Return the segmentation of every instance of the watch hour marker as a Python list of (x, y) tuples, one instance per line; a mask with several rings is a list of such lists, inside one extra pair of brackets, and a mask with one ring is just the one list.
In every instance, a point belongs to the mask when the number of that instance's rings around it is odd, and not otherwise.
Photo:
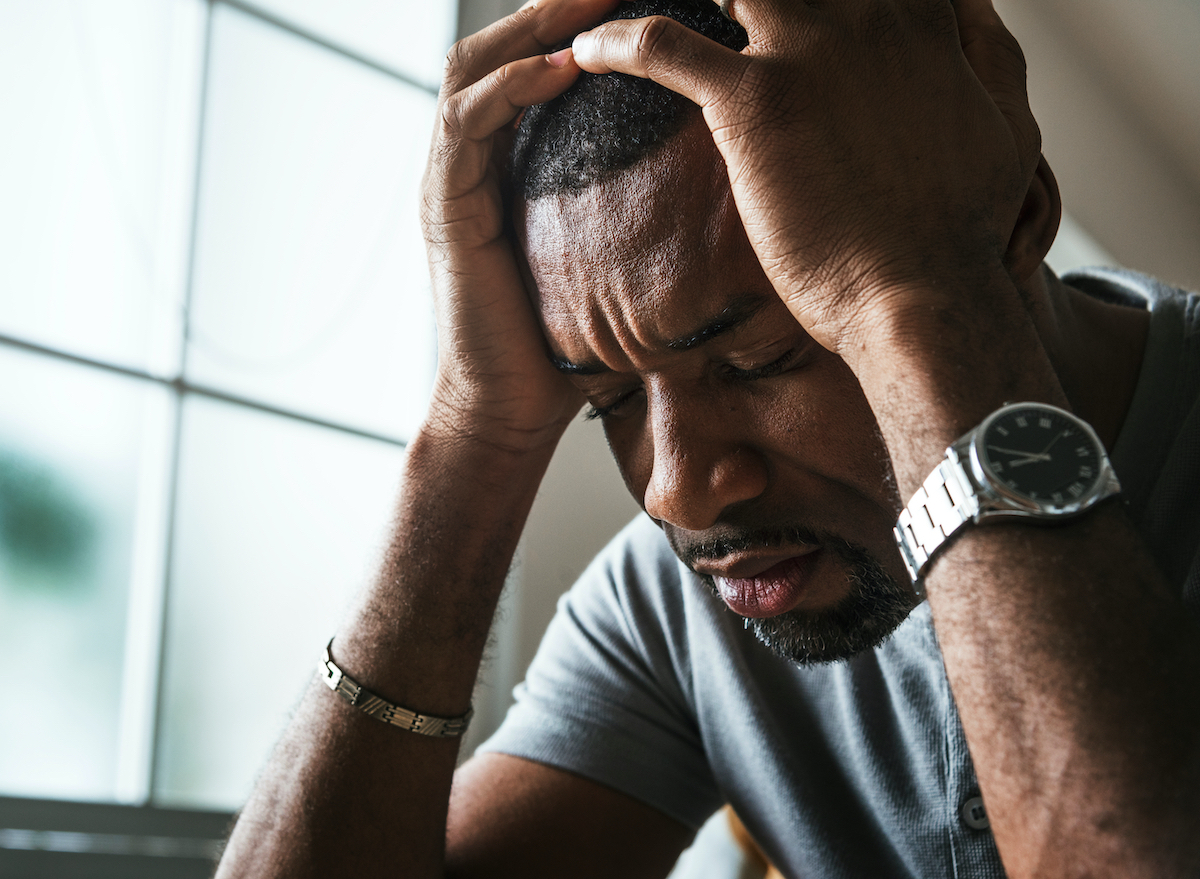
[(995, 429), (1000, 435), (1005, 437), (1009, 436), (1010, 432), (1005, 428), (1001, 426), (997, 426)]
[(1078, 475), (1083, 478), (1089, 478), (1093, 476), (1094, 472), (1092, 467), (1088, 466), (1081, 466)]
[(1082, 457), (1086, 457), (1091, 454), (1091, 450), (1086, 446), (1081, 446), (1076, 448), (1076, 452), (1077, 456)]
[(1028, 426), (1028, 420), (1026, 416), (1016, 416), (1015, 421), (1018, 426), (1023, 428)]
[(1077, 482), (1069, 486), (1067, 490), (1070, 495), (1074, 498), (1078, 498), (1083, 493), (1084, 487), (1082, 483)]
[(1051, 419), (1047, 417), (1041, 417), (1038, 422), (1039, 426), (1044, 429), (1050, 429), (1052, 425)]

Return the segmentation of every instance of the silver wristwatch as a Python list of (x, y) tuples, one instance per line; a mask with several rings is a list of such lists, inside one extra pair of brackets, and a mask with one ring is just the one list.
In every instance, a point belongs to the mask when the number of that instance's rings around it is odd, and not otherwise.
[(932, 556), (967, 523), (1020, 518), (1050, 523), (1081, 514), (1101, 501), (1119, 493), (1121, 487), (1101, 442), (1091, 426), (1067, 411), (1042, 403), (1015, 403), (1000, 408), (949, 447), (944, 458), (916, 492), (894, 526), (894, 536), (918, 594), (923, 594), (920, 582)]

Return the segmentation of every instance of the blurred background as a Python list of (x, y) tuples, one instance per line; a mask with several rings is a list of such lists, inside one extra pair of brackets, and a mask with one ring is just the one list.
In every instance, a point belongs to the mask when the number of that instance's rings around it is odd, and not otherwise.
[[(229, 813), (237, 809), (305, 685), (348, 597), (370, 578), (384, 540), (406, 441), (422, 417), (437, 355), (416, 203), (443, 56), (451, 44), (518, 5), (492, 0), (0, 0), (0, 669), (0, 875), (39, 876), (34, 858), (57, 852), (81, 875), (135, 875), (151, 859), (161, 877), (169, 862), (208, 859)], [(996, 0), (1029, 57), (1031, 98), (1069, 211), (1051, 265), (1124, 264), (1194, 289), (1200, 282), (1200, 10), (1192, 0)], [(553, 464), (526, 532), (479, 687), (467, 754), (499, 721), (561, 593), (596, 550), (635, 513), (594, 423), (573, 425)]]

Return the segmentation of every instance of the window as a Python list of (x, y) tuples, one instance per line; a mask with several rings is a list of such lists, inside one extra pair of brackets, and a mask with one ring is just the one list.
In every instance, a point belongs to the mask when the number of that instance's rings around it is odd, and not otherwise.
[(347, 597), (368, 578), (393, 503), (405, 443), (422, 415), (435, 364), (435, 340), (415, 197), (430, 135), (441, 63), (458, 27), (456, 4), (392, 0), (43, 0), (0, 5), (0, 280), (0, 664), (23, 683), (0, 692), (0, 853), (50, 846), (46, 836), (12, 835), (29, 803), (60, 800), (230, 811), (237, 807), (315, 666), (316, 654)]

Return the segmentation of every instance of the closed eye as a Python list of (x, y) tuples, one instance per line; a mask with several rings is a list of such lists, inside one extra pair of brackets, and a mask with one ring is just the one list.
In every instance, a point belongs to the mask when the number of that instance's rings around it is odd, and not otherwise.
[(780, 374), (794, 363), (801, 349), (796, 347), (788, 350), (781, 356), (775, 360), (761, 366), (749, 369), (742, 369), (729, 364), (726, 368), (727, 375), (738, 380), (749, 381), (764, 379)]
[[(804, 350), (803, 345), (788, 350), (775, 360), (761, 366), (746, 369), (727, 364), (722, 368), (725, 375), (737, 381), (755, 381), (769, 378), (783, 373), (799, 361)], [(586, 420), (604, 419), (618, 414), (622, 408), (644, 391), (639, 387), (625, 394), (610, 404), (602, 405), (591, 404), (585, 411), (584, 416)]]
[(615, 414), (638, 394), (642, 392), (641, 387), (626, 394), (611, 404), (603, 405), (591, 405), (585, 410), (584, 417), (587, 420), (591, 420), (604, 419)]

